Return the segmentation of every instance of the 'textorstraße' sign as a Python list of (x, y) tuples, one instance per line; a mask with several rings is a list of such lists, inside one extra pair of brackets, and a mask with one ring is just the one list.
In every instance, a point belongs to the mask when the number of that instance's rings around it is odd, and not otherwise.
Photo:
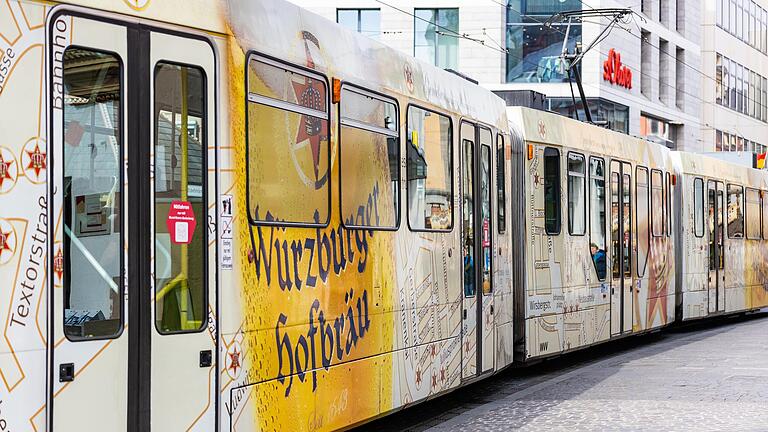
[(630, 89), (632, 88), (632, 71), (625, 65), (621, 64), (621, 55), (613, 49), (609, 49), (608, 58), (603, 65), (603, 79), (617, 85)]

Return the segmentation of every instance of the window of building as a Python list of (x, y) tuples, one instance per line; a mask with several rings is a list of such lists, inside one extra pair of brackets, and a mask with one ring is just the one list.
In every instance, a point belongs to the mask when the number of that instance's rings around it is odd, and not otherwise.
[(556, 235), (560, 234), (561, 228), (561, 209), (560, 160), (560, 151), (551, 147), (546, 147), (544, 153), (544, 184), (545, 230), (548, 235)]
[(694, 223), (693, 229), (695, 237), (703, 237), (704, 233), (704, 184), (702, 178), (694, 178), (694, 197), (693, 201)]
[(603, 281), (606, 276), (606, 235), (605, 231), (606, 227), (606, 207), (605, 184), (605, 169), (604, 162), (601, 158), (590, 157), (590, 168), (589, 172), (590, 190), (590, 209), (589, 213), (590, 225), (590, 250), (598, 279)]
[(637, 277), (644, 277), (650, 248), (650, 241), (649, 224), (650, 220), (649, 207), (649, 186), (648, 169), (644, 167), (638, 167), (636, 170), (636, 188), (637, 212), (636, 217), (637, 249)]
[(315, 226), (326, 226), (330, 216), (329, 162), (330, 158), (327, 84), (324, 77), (271, 59), (251, 55), (248, 62), (247, 73), (248, 98), (247, 111), (247, 143), (246, 150), (247, 164), (248, 208), (250, 221), (254, 224), (297, 224)]
[(651, 175), (651, 217), (652, 235), (655, 237), (661, 237), (664, 233), (664, 220), (665, 212), (663, 188), (663, 175), (661, 171), (657, 170), (652, 170)]
[(746, 209), (745, 213), (746, 219), (746, 235), (748, 239), (760, 239), (761, 235), (761, 203), (759, 190), (748, 188), (746, 190)]
[(497, 194), (497, 219), (498, 231), (500, 234), (505, 232), (506, 226), (506, 185), (505, 181), (506, 177), (505, 173), (506, 169), (505, 146), (503, 135), (499, 134), (497, 136), (497, 149), (496, 154), (497, 170), (496, 174)]
[[(560, 55), (566, 32), (566, 25), (554, 24), (550, 30), (541, 24), (554, 13), (578, 9), (582, 7), (578, 0), (564, 0), (560, 1), (544, 0), (512, 0), (507, 3), (506, 30), (506, 46), (508, 50), (506, 61), (506, 82), (567, 82), (567, 73), (562, 73)], [(572, 24), (567, 44), (569, 50), (573, 52), (577, 44), (581, 43), (582, 35), (581, 24)]]
[(407, 114), (407, 174), (408, 216), (409, 225), (412, 230), (451, 230), (453, 225), (453, 182), (452, 127), (450, 118), (444, 115), (414, 106), (409, 106)]
[(62, 196), (64, 233), (61, 251), (63, 260), (64, 333), (69, 340), (85, 340), (114, 337), (122, 331), (124, 294), (123, 263), (123, 135), (121, 128), (122, 108), (122, 62), (116, 55), (80, 48), (68, 48), (63, 55), (63, 82), (64, 96), (63, 121), (65, 137), (80, 136), (79, 140), (65, 139), (61, 159)]
[(743, 193), (743, 187), (731, 184), (729, 184), (727, 194), (727, 209), (726, 214), (728, 237), (731, 238), (744, 238), (744, 232)]
[(685, 96), (686, 90), (685, 69), (684, 65), (686, 61), (684, 48), (676, 48), (675, 75), (675, 105), (681, 110), (685, 110)]
[(659, 100), (667, 104), (669, 98), (670, 85), (669, 81), (671, 73), (670, 72), (669, 42), (660, 38), (659, 42), (658, 53), (659, 60), (658, 71), (658, 90)]
[(715, 80), (716, 87), (715, 91), (716, 99), (717, 104), (723, 104), (723, 76), (722, 55), (716, 53), (716, 82)]
[(586, 164), (584, 156), (578, 153), (568, 152), (568, 193), (569, 235), (580, 236), (586, 234)]
[(396, 102), (357, 87), (344, 85), (342, 89), (340, 103), (340, 127), (339, 147), (341, 190), (340, 196), (342, 221), (346, 227), (393, 229), (399, 225), (399, 129), (398, 112)]
[(723, 151), (722, 142), (723, 136), (722, 131), (716, 130), (715, 133), (715, 151)]
[(647, 69), (652, 63), (652, 46), (650, 40), (650, 32), (641, 30), (641, 39), (640, 50), (641, 64), (640, 88), (641, 94), (650, 99), (652, 96), (652, 81), (653, 71)]
[(349, 29), (373, 38), (378, 39), (380, 35), (380, 9), (337, 9), (337, 23)]
[[(587, 101), (593, 119), (606, 122), (609, 129), (627, 134), (629, 133), (629, 110), (628, 106), (620, 104), (601, 98), (588, 98)], [(570, 118), (573, 118), (586, 119), (585, 112), (582, 102), (577, 98), (575, 106), (571, 97), (563, 98), (556, 98), (547, 98), (547, 103), (550, 110)]]
[(176, 233), (171, 233), (166, 222), (173, 208), (180, 206), (192, 211), (198, 221), (206, 220), (207, 202), (205, 198), (207, 170), (206, 165), (207, 144), (206, 139), (206, 85), (204, 72), (199, 68), (163, 63), (159, 63), (155, 69), (155, 121), (154, 172), (155, 258), (154, 262), (155, 292), (155, 322), (157, 330), (162, 334), (200, 331), (207, 325), (208, 300), (206, 270), (207, 230), (199, 226), (193, 231), (185, 233), (188, 239), (179, 240), (179, 224), (176, 225)]
[(414, 9), (414, 56), (440, 68), (458, 70), (459, 12), (459, 8), (433, 9), (418, 9)]

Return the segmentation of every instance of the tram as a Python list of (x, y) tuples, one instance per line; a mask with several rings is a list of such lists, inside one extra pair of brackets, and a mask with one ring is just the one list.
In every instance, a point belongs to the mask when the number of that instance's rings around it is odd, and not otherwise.
[[(0, 4), (0, 317), (4, 317), (0, 353), (0, 430), (226, 431), (346, 429), (485, 378), (503, 369), (629, 335), (657, 330), (676, 321), (753, 310), (768, 304), (763, 258), (768, 229), (754, 230), (768, 184), (763, 172), (735, 168), (545, 112), (505, 106), (501, 99), (458, 75), (432, 67), (281, 0), (9, 0)], [(745, 220), (746, 237), (736, 227)]]

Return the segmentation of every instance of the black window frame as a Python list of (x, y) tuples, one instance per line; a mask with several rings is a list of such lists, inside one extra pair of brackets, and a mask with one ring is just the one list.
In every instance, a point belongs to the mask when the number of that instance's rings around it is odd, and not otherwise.
[[(544, 195), (544, 225), (545, 233), (550, 236), (559, 236), (562, 232), (562, 183), (562, 179), (561, 175), (562, 167), (561, 152), (558, 148), (550, 146), (545, 146), (542, 158), (544, 159), (542, 164), (543, 174), (543, 186), (542, 191)], [(547, 155), (548, 150), (556, 152), (557, 158), (557, 163), (556, 176), (552, 175), (551, 178), (555, 178), (558, 180), (554, 183), (556, 186), (556, 191), (557, 199), (554, 201), (555, 205), (555, 217), (556, 229), (550, 229), (547, 219), (546, 210), (546, 193), (548, 177), (547, 173), (546, 162), (547, 157), (552, 157), (552, 155)]]
[[(665, 202), (664, 185), (664, 173), (659, 169), (653, 168), (655, 169), (651, 169), (650, 186), (649, 191), (650, 189), (651, 229), (651, 236), (655, 238), (660, 238), (665, 236), (665, 214), (666, 216), (664, 200)], [(659, 212), (653, 210), (655, 209), (653, 196), (654, 192), (654, 173), (658, 173), (661, 177), (661, 192), (662, 208), (660, 209), (661, 217), (661, 232), (657, 234), (654, 229), (655, 221), (656, 217)]]
[[(705, 229), (706, 225), (705, 216), (708, 212), (705, 212), (706, 203), (705, 202), (706, 195), (705, 192), (705, 185), (703, 177), (695, 177), (693, 181), (693, 192), (694, 196), (692, 202), (693, 209), (694, 213), (693, 233), (696, 238), (703, 238), (705, 234)], [(696, 185), (697, 181), (701, 183), (701, 197), (700, 208), (696, 208)], [(699, 235), (697, 228), (697, 214), (700, 214), (701, 222), (701, 232)]]
[[(400, 162), (402, 157), (402, 135), (400, 127), (400, 111), (399, 104), (396, 98), (343, 80), (340, 85), (339, 101), (337, 105), (337, 146), (339, 170), (339, 179), (338, 183), (340, 224), (346, 229), (355, 230), (382, 231), (398, 231), (402, 223), (401, 213), (402, 202), (401, 185), (402, 166)], [(343, 142), (342, 127), (350, 127), (374, 133), (386, 135), (396, 135), (397, 145), (397, 174), (396, 178), (397, 184), (396, 224), (391, 227), (383, 227), (347, 224), (344, 219), (343, 206), (343, 171), (342, 162)], [(351, 89), (352, 92), (362, 96), (377, 99), (385, 103), (392, 103), (395, 108), (395, 124), (397, 128), (395, 134), (391, 134), (376, 126), (366, 125), (362, 122), (353, 120), (353, 124), (345, 123), (342, 114), (343, 93), (345, 89)]]
[(506, 197), (506, 141), (503, 134), (497, 132), (496, 171), (495, 179), (497, 186), (496, 190), (497, 196), (496, 217), (497, 215), (497, 228), (498, 234), (504, 234), (506, 231), (507, 210)]
[[(647, 167), (640, 165), (636, 165), (635, 170), (635, 234), (637, 238), (635, 246), (636, 251), (635, 256), (637, 278), (644, 278), (647, 272), (647, 265), (650, 254), (651, 244), (651, 192), (651, 184), (650, 171)], [(644, 172), (646, 177), (646, 194), (645, 199), (647, 215), (646, 219), (647, 229), (647, 249), (645, 252), (645, 261), (643, 262), (642, 275), (641, 273), (639, 256), (640, 244), (640, 220), (639, 209), (640, 195), (638, 189), (639, 172)], [(630, 212), (630, 217), (632, 216)]]
[[(748, 240), (760, 240), (762, 237), (762, 219), (761, 215), (762, 211), (762, 205), (761, 192), (758, 188), (744, 187), (744, 209), (743, 213), (744, 225), (744, 238)], [(757, 237), (749, 237), (749, 221), (750, 215), (748, 203), (748, 199), (747, 194), (750, 190), (757, 193), (758, 202), (758, 223), (760, 227), (760, 231)]]
[(607, 249), (609, 245), (608, 236), (606, 229), (608, 225), (609, 212), (605, 210), (606, 204), (609, 200), (607, 199), (606, 192), (608, 189), (608, 185), (606, 182), (610, 180), (607, 175), (605, 158), (591, 155), (588, 160), (588, 167), (587, 180), (589, 183), (588, 191), (589, 195), (588, 198), (589, 208), (588, 212), (589, 232), (589, 240), (590, 246), (594, 243), (593, 236), (591, 215), (593, 210), (592, 207), (593, 177), (591, 172), (591, 165), (593, 160), (600, 161), (603, 168), (603, 176), (593, 178), (598, 180), (602, 179), (603, 183), (603, 211), (605, 215), (602, 226), (603, 241), (604, 245), (602, 250), (606, 254), (606, 258), (603, 278), (600, 278), (597, 270), (597, 266), (590, 248), (590, 256), (598, 281), (605, 281), (608, 277)]
[[(128, 73), (125, 62), (121, 54), (115, 51), (99, 49), (83, 45), (74, 44), (67, 46), (62, 56), (69, 50), (85, 50), (114, 57), (119, 65), (120, 77), (120, 113), (118, 121), (120, 144), (120, 162), (126, 160), (128, 153), (128, 146), (126, 136), (125, 122), (128, 106), (126, 97), (128, 93), (126, 87)], [(120, 208), (120, 267), (119, 271), (120, 281), (117, 285), (120, 291), (119, 298), (124, 299), (128, 293), (126, 287), (127, 275), (125, 271), (127, 260), (125, 231), (127, 227), (122, 213), (128, 212), (127, 205), (127, 190), (122, 190), (126, 180), (126, 169), (118, 169), (120, 178), (121, 192), (120, 204), (126, 208)], [(66, 289), (67, 280), (70, 276), (70, 272), (65, 271), (62, 278), (62, 292), (65, 298), (62, 304), (61, 319), (62, 331), (67, 340), (74, 343), (101, 340), (111, 340), (120, 338), (125, 331), (126, 313), (125, 301), (119, 301), (120, 309), (120, 317), (117, 332), (111, 335), (92, 337), (78, 337), (67, 334), (65, 327), (67, 301), (66, 296), (72, 292)], [(65, 143), (64, 136), (66, 132), (64, 111), (62, 107), (61, 121), (62, 129), (61, 143)], [(62, 146), (60, 175), (64, 178), (64, 150)], [(62, 237), (62, 253), (69, 255), (69, 250), (65, 249), (64, 237)], [(50, 177), (54, 178), (55, 167), (51, 167)], [(53, 244), (49, 250), (53, 256)], [(63, 212), (68, 211), (63, 207)], [(62, 80), (66, 79), (62, 74)]]
[[(198, 70), (202, 74), (203, 113), (204, 135), (201, 143), (202, 151), (202, 202), (204, 215), (207, 210), (209, 196), (208, 191), (208, 138), (208, 102), (208, 76), (203, 66), (165, 60), (158, 60), (153, 69), (153, 93), (151, 99), (153, 103), (153, 132), (152, 143), (153, 150), (152, 162), (156, 165), (156, 159), (157, 153), (153, 151), (157, 145), (157, 118), (154, 118), (155, 114), (157, 75), (160, 64), (166, 64)], [(157, 282), (157, 261), (153, 259), (153, 282), (155, 286), (152, 303), (154, 316), (153, 324), (157, 333), (162, 336), (171, 336), (181, 334), (188, 334), (201, 333), (207, 329), (210, 313), (208, 305), (210, 297), (209, 269), (208, 271), (209, 255), (208, 246), (210, 239), (208, 230), (203, 228), (202, 233), (202, 261), (204, 265), (203, 276), (204, 305), (200, 328), (193, 330), (163, 331), (157, 325)], [(157, 178), (152, 179), (152, 199), (153, 215), (156, 211), (156, 198)], [(153, 250), (157, 227), (152, 232), (153, 240)]]
[[(744, 186), (732, 183), (726, 183), (725, 190), (724, 205), (725, 219), (723, 222), (723, 228), (726, 232), (727, 239), (740, 240), (745, 240), (745, 220), (746, 216), (745, 211), (745, 199)], [(728, 220), (728, 209), (731, 193), (731, 186), (741, 190), (741, 198), (739, 204), (742, 213), (741, 232), (741, 236), (732, 236), (729, 227), (730, 224)]]
[[(455, 225), (455, 209), (456, 205), (455, 200), (456, 195), (455, 184), (455, 171), (454, 141), (456, 138), (453, 119), (449, 114), (414, 103), (408, 103), (406, 107), (406, 113), (405, 117), (406, 123), (406, 135), (410, 129), (409, 116), (409, 112), (412, 107), (449, 119), (449, 134), (448, 147), (450, 158), (450, 171), (451, 203), (451, 218), (450, 227), (446, 229), (413, 228), (410, 223), (410, 204), (405, 202), (406, 212), (406, 222), (408, 227), (411, 232), (423, 232), (446, 233), (453, 232)], [(408, 162), (406, 157), (406, 201), (409, 195), (409, 182), (407, 178)]]
[(569, 236), (580, 237), (587, 235), (588, 211), (587, 209), (588, 205), (587, 199), (588, 199), (587, 191), (588, 175), (588, 160), (584, 153), (573, 151), (569, 151), (566, 156), (566, 163), (567, 203), (570, 208), (571, 200), (571, 193), (570, 182), (571, 172), (567, 162), (572, 155), (579, 156), (582, 160), (584, 168), (583, 179), (584, 180), (582, 189), (584, 201), (583, 209), (584, 225), (584, 233), (573, 233), (573, 226), (570, 209), (568, 207), (568, 232)]
[[(332, 175), (331, 98), (332, 88), (328, 77), (323, 73), (313, 69), (293, 63), (253, 50), (249, 50), (245, 53), (244, 74), (244, 95), (245, 125), (244, 129), (245, 147), (244, 155), (245, 159), (245, 189), (246, 211), (249, 225), (256, 226), (288, 227), (303, 228), (326, 228), (331, 224), (332, 206)], [(249, 130), (249, 119), (248, 108), (250, 103), (260, 103), (250, 101), (249, 94), (248, 68), (252, 59), (258, 59), (263, 63), (317, 79), (321, 78), (325, 84), (326, 96), (326, 116), (328, 141), (327, 156), (328, 169), (327, 178), (327, 194), (326, 203), (327, 217), (324, 222), (318, 223), (276, 221), (257, 220), (253, 218), (250, 200), (250, 175), (249, 152), (250, 145)], [(289, 111), (277, 106), (261, 103), (263, 105), (283, 110)], [(264, 98), (280, 102), (282, 101), (264, 96)]]

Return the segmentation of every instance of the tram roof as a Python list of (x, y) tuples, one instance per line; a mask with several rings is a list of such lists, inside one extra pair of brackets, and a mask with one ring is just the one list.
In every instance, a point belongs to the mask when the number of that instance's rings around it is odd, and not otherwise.
[(765, 188), (768, 184), (768, 174), (764, 170), (760, 170), (701, 154), (686, 152), (674, 151), (673, 156), (677, 162), (681, 173), (695, 176), (699, 176), (738, 183), (748, 186), (759, 188)]
[(323, 17), (283, 0), (150, 0), (141, 8), (132, 7), (133, 0), (66, 0), (67, 3), (144, 18), (169, 24), (194, 28), (211, 33), (233, 36), (243, 53), (253, 51), (306, 67), (309, 52), (316, 70), (326, 74), (329, 79), (334, 77), (384, 93), (407, 96), (507, 131), (507, 124), (504, 100), (489, 91), (463, 78), (400, 52), (380, 42), (347, 29)]

